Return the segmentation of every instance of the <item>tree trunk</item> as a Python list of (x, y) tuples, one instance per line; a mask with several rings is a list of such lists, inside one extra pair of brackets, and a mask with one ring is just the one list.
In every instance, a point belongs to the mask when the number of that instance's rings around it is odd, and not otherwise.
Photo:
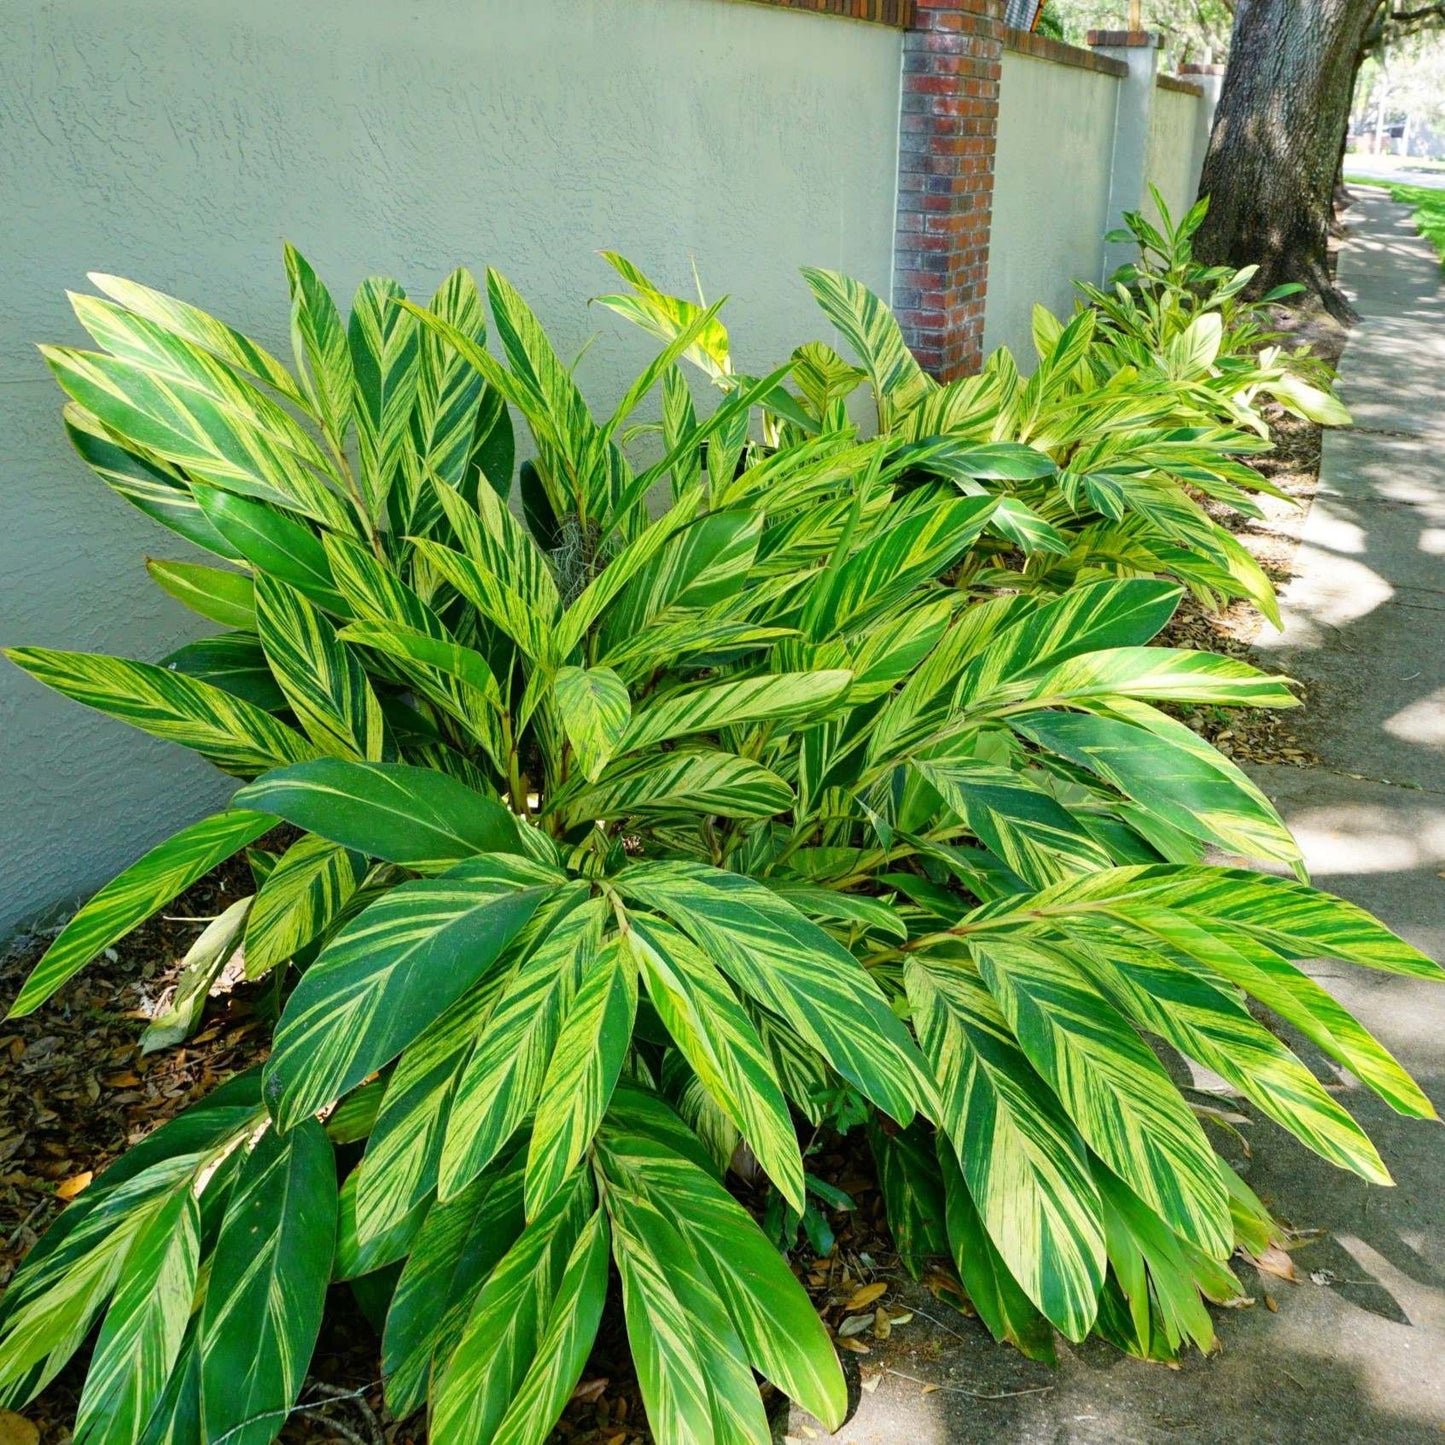
[(1230, 56), (1199, 189), (1211, 197), (1209, 213), (1195, 240), (1198, 256), (1210, 264), (1260, 265), (1255, 285), (1263, 290), (1288, 282), (1300, 282), (1337, 315), (1349, 316), (1349, 308), (1329, 276), (1327, 246), (1342, 130), (1347, 125), (1355, 77), (1366, 31), (1379, 0), (1238, 0)]

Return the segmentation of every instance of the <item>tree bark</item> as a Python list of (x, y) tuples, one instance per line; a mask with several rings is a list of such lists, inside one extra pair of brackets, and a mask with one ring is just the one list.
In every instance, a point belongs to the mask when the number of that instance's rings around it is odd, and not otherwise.
[(1210, 195), (1210, 211), (1196, 238), (1196, 253), (1209, 264), (1260, 265), (1255, 287), (1265, 290), (1289, 282), (1301, 283), (1337, 315), (1349, 316), (1350, 309), (1329, 275), (1327, 247), (1341, 135), (1347, 125), (1357, 65), (1378, 0), (1238, 0), (1230, 56), (1201, 179), (1200, 193)]

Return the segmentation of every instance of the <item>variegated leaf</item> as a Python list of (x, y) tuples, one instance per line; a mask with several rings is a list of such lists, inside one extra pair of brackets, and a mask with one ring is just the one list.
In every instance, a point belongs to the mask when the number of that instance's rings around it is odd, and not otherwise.
[(762, 765), (732, 753), (700, 749), (645, 756), (615, 763), (605, 770), (596, 784), (567, 799), (567, 817), (575, 821), (636, 816), (662, 818), (673, 815), (691, 819), (704, 814), (733, 818), (763, 818), (785, 812), (793, 803), (793, 792), (785, 780)]
[(914, 1025), (939, 1082), (944, 1124), (992, 1242), (1030, 1299), (1070, 1340), (1083, 1340), (1093, 1322), (1104, 1272), (1104, 1242), (1101, 1209), (1079, 1133), (1026, 1058), (989, 992), (955, 960), (929, 966), (926, 959), (910, 958), (906, 978)]
[(280, 1128), (289, 1128), (351, 1089), (375, 1069), (392, 1060), (489, 968), (558, 881), (554, 875), (520, 859), (495, 855), (468, 860), (439, 878), (405, 883), (379, 898), (329, 944), (288, 999), (265, 1072), (267, 1101)]
[(256, 623), (261, 642), (277, 681), (306, 734), (324, 753), (361, 761), (381, 761), (388, 747), (383, 713), (362, 666), (344, 643), (338, 640), (334, 626), (300, 592), (263, 572), (256, 581)]
[(137, 1445), (179, 1354), (192, 1309), (200, 1255), (200, 1209), (195, 1195), (188, 1187), (175, 1190), (151, 1216), (126, 1254), (125, 1264), (92, 1357), (76, 1415), (75, 1439), (78, 1445)]
[(201, 1419), (204, 1439), (235, 1445), (268, 1445), (280, 1430), (300, 1391), (319, 1329), (334, 1247), (337, 1201), (333, 1150), (320, 1124), (305, 1119), (284, 1136), (269, 1127), (252, 1146), (233, 1187), (214, 1252), (202, 1314)]
[(538, 1097), (527, 1161), (526, 1196), (529, 1217), (533, 1217), (564, 1184), (589, 1147), (604, 1114), (631, 1043), (638, 998), (636, 966), (615, 939), (604, 945), (583, 969), (577, 991), (566, 1010)]
[(31, 972), (7, 1016), (15, 1019), (31, 1013), (82, 967), (221, 862), (277, 825), (277, 817), (235, 808), (197, 822), (148, 852), (92, 897), (68, 923)]
[(1130, 1185), (1177, 1232), (1214, 1258), (1226, 1259), (1234, 1246), (1228, 1204), (1211, 1148), (1198, 1122), (1150, 1049), (1117, 1010), (1059, 950), (1038, 938), (979, 937), (969, 942), (984, 979), (1030, 1062), (1052, 1089), (1094, 1153)]
[(257, 893), (245, 931), (245, 977), (255, 979), (289, 959), (324, 931), (336, 919), (365, 876), (365, 863), (359, 854), (310, 833), (290, 846)]
[(604, 666), (587, 668), (568, 666), (560, 668), (553, 682), (555, 703), (564, 729), (587, 781), (595, 783), (622, 740), (631, 714), (631, 706), (627, 688), (615, 672)]
[(254, 629), (254, 585), (250, 577), (241, 572), (199, 564), (148, 559), (145, 569), (164, 591), (199, 615), (229, 628)]
[(663, 914), (684, 931), (753, 999), (782, 1017), (836, 1069), (893, 1118), (906, 1123), (918, 1108), (932, 1116), (936, 1110), (935, 1092), (925, 1062), (876, 985), (856, 959), (784, 899), (756, 881), (736, 873), (682, 862), (633, 864), (616, 877), (620, 892)]
[(419, 332), (414, 316), (399, 303), (406, 295), (394, 280), (373, 277), (363, 281), (354, 298), (348, 328), (348, 343), (354, 383), (353, 410), (360, 463), (362, 491), (373, 523), (385, 516), (389, 496), (395, 487), (411, 489), (411, 471), (416, 464), (409, 427), (418, 387), (421, 357)]
[(499, 983), (500, 992), (493, 1008), (475, 1029), (475, 1044), (456, 1082), (440, 1153), (438, 1190), (443, 1201), (451, 1198), (487, 1167), (536, 1107), (561, 1029), (584, 971), (591, 968), (600, 946), (607, 913), (604, 899), (593, 899), (572, 907)]
[(288, 241), (283, 250), (291, 301), (291, 330), (293, 350), (310, 402), (333, 446), (340, 451), (349, 426), (352, 409), (354, 380), (346, 332), (333, 298), (306, 259)]
[(822, 670), (745, 678), (673, 694), (634, 715), (619, 744), (619, 752), (630, 752), (670, 739), (700, 733), (716, 733), (722, 729), (763, 721), (785, 722), (806, 720), (822, 713), (846, 694), (853, 680), (851, 671)]
[(657, 1014), (705, 1087), (737, 1127), (777, 1187), (801, 1215), (804, 1205), (803, 1162), (791, 1116), (766, 1050), (732, 990), (710, 960), (686, 935), (664, 921), (634, 914), (623, 943), (639, 967)]
[(43, 684), (68, 697), (156, 736), (189, 748), (227, 772), (244, 778), (316, 756), (316, 748), (299, 734), (260, 709), (201, 681), (154, 665), (100, 654), (64, 652), (38, 648), (9, 648), (4, 654)]

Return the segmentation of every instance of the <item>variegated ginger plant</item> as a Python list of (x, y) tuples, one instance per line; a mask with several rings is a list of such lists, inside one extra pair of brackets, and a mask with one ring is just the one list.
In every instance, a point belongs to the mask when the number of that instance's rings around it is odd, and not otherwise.
[[(142, 1141), (58, 1217), (0, 1298), (0, 1404), (19, 1405), (44, 1387), (99, 1323), (75, 1435), (87, 1445), (270, 1441), (299, 1397), (330, 1280), (363, 1280), (386, 1305), (382, 1371), (395, 1415), (426, 1407), (438, 1442), (543, 1442), (574, 1389), (616, 1278), (650, 1426), (659, 1442), (768, 1441), (754, 1370), (835, 1427), (846, 1400), (833, 1346), (786, 1263), (724, 1183), (741, 1141), (791, 1210), (807, 1207), (800, 1119), (820, 1123), (839, 1096), (863, 1100), (899, 1250), (910, 1266), (948, 1254), (988, 1327), (1038, 1355), (1094, 1329), (1145, 1355), (1212, 1339), (1201, 1297), (1233, 1298), (1232, 1249), (1264, 1247), (1273, 1226), (1149, 1047), (1152, 1037), (1207, 1066), (1313, 1150), (1377, 1183), (1386, 1169), (1353, 1118), (1245, 1004), (1263, 1002), (1403, 1113), (1428, 1117), (1431, 1105), (1398, 1065), (1296, 962), (1319, 956), (1433, 978), (1436, 966), (1358, 909), (1288, 878), (1202, 863), (1206, 847), (1301, 869), (1297, 846), (1257, 787), (1156, 703), (1289, 706), (1287, 683), (1226, 658), (1149, 646), (1181, 596), (1175, 583), (1141, 576), (981, 597), (976, 551), (1050, 525), (1031, 506), (980, 482), (1054, 476), (1054, 459), (1034, 446), (925, 424), (965, 394), (934, 389), (859, 288), (814, 275), (821, 294), (846, 297), (889, 424), (865, 439), (845, 413), (854, 370), (817, 346), (760, 380), (719, 361), (717, 307), (674, 312), (663, 350), (599, 423), (516, 291), (488, 273), (494, 356), (477, 286), (458, 272), (423, 309), (385, 280), (363, 285), (347, 325), (305, 261), (288, 251), (295, 369), (194, 308), (113, 277), (75, 307), (102, 352), (49, 348), (76, 448), (111, 487), (216, 559), (151, 564), (160, 586), (224, 629), (156, 663), (16, 647), (11, 660), (59, 692), (198, 752), (242, 781), (229, 807), (151, 850), (82, 908), (39, 963), (11, 1010), (21, 1015), (219, 862), (247, 848), (258, 888), (192, 957), (157, 1043), (185, 1036), (216, 973), (235, 955), (285, 999), (270, 1058)], [(621, 445), (636, 407), (661, 387), (660, 457), (639, 471)], [(676, 363), (708, 360), (727, 394), (701, 421)], [(533, 438), (512, 512), (514, 412)]]

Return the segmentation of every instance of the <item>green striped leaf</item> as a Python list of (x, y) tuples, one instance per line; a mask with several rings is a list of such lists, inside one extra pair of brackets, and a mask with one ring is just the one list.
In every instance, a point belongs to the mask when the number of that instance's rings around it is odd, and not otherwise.
[(631, 1043), (638, 998), (636, 968), (630, 955), (614, 940), (603, 946), (583, 969), (577, 991), (566, 1010), (538, 1097), (527, 1161), (526, 1192), (528, 1215), (533, 1216), (564, 1184), (589, 1147), (615, 1087)]
[(1286, 708), (1299, 705), (1286, 677), (1265, 674), (1239, 660), (1204, 652), (1153, 647), (1119, 647), (1077, 655), (1063, 662), (1028, 672), (997, 688), (988, 700), (991, 705), (1027, 703), (1037, 707), (1077, 705), (1119, 697), (1209, 704)]
[(280, 1430), (300, 1391), (319, 1330), (331, 1267), (336, 1228), (337, 1196), (332, 1148), (320, 1124), (305, 1119), (284, 1136), (268, 1128), (251, 1149), (236, 1178), (215, 1249), (202, 1313), (201, 1414), (204, 1439), (235, 1445), (268, 1445)]
[(165, 670), (180, 673), (211, 685), (268, 713), (280, 713), (287, 708), (287, 700), (277, 684), (259, 640), (254, 632), (224, 633), (198, 639), (167, 655), (159, 663)]
[(1083, 1340), (1093, 1322), (1104, 1272), (1104, 1238), (1100, 1203), (1079, 1133), (1023, 1053), (988, 990), (955, 963), (929, 967), (915, 957), (907, 963), (906, 980), (915, 1029), (939, 1083), (944, 1125), (989, 1235), (1010, 1272), (1034, 1304), (1071, 1340)]
[(620, 743), (620, 752), (630, 752), (670, 739), (700, 733), (717, 733), (720, 729), (764, 721), (801, 721), (823, 713), (845, 696), (854, 678), (850, 671), (826, 670), (745, 678), (674, 694), (635, 714)]
[(1226, 1259), (1234, 1246), (1228, 1203), (1211, 1148), (1196, 1119), (1150, 1049), (1117, 1010), (1060, 951), (1037, 938), (989, 937), (970, 940), (981, 972), (1026, 1056), (1056, 1095), (1094, 1153), (1127, 1182), (1175, 1231), (1214, 1258)]
[(254, 585), (250, 577), (240, 572), (199, 564), (148, 559), (145, 565), (148, 573), (164, 591), (196, 613), (225, 627), (247, 630), (254, 629)]
[[(694, 1331), (694, 1322), (676, 1287), (678, 1279), (693, 1263), (675, 1231), (654, 1206), (621, 1190), (609, 1191), (608, 1206), (613, 1225), (613, 1250), (620, 1277), (629, 1344), (650, 1428), (663, 1440), (704, 1444), (717, 1439), (713, 1388), (708, 1377), (707, 1362)], [(722, 1438), (754, 1445), (748, 1437), (725, 1434)]]
[(685, 935), (663, 921), (635, 915), (623, 942), (645, 979), (649, 995), (666, 1029), (711, 1096), (737, 1127), (776, 1186), (801, 1215), (804, 1205), (803, 1162), (791, 1116), (765, 1047), (732, 990), (708, 957)]
[(55, 1376), (85, 1340), (110, 1299), (132, 1245), (167, 1199), (188, 1188), (201, 1158), (194, 1154), (159, 1160), (107, 1190), (102, 1199), (87, 1202), (85, 1208), (68, 1210), (45, 1236), (7, 1289), (0, 1318), (0, 1408), (23, 1405), (36, 1396)]
[(145, 457), (118, 441), (93, 415), (72, 401), (64, 407), (64, 421), (68, 438), (80, 457), (114, 492), (149, 517), (207, 551), (237, 561), (240, 554), (209, 524), (182, 476), (155, 457)]
[(336, 629), (299, 591), (263, 573), (256, 580), (256, 623), (260, 639), (277, 681), (307, 736), (325, 753), (357, 760), (380, 761), (387, 747), (382, 709), (360, 664), (347, 647), (337, 639)]
[(544, 1445), (582, 1375), (599, 1326), (607, 1292), (610, 1240), (606, 1213), (599, 1209), (583, 1228), (571, 1252), (551, 1304), (546, 1326), (538, 1341), (535, 1356), (494, 1436), (491, 1445)]
[(587, 780), (595, 783), (622, 740), (631, 714), (631, 704), (626, 686), (614, 671), (604, 666), (587, 668), (568, 666), (560, 668), (554, 680), (554, 699), (564, 730)]
[(211, 988), (239, 946), (254, 899), (247, 897), (232, 904), (208, 924), (182, 959), (174, 994), (166, 1010), (154, 1016), (141, 1035), (142, 1052), (147, 1053), (182, 1042), (192, 1034), (200, 1020)]
[(1291, 880), (1246, 870), (1196, 865), (1160, 864), (1112, 869), (1067, 881), (1024, 899), (1008, 899), (979, 910), (971, 918), (986, 922), (1004, 918), (1023, 905), (1033, 918), (1064, 919), (1074, 912), (1101, 912), (1128, 920), (1136, 908), (1177, 910), (1208, 928), (1219, 923), (1253, 938), (1285, 956), (1298, 959), (1334, 958), (1368, 967), (1436, 981), (1445, 980), (1445, 970), (1354, 904)]
[(277, 825), (276, 816), (234, 808), (193, 824), (142, 856), (90, 899), (55, 939), (27, 979), (6, 1017), (17, 1018), (30, 1014), (85, 965), (220, 863)]
[(1182, 594), (1178, 585), (1154, 579), (1136, 579), (1085, 584), (1073, 587), (1059, 599), (1033, 611), (1006, 627), (971, 661), (958, 681), (953, 701), (957, 709), (991, 698), (1002, 685), (1014, 677), (1064, 662), (1079, 655), (1121, 647), (1143, 646), (1169, 621)]
[(430, 1431), (438, 1440), (491, 1441), (533, 1363), (552, 1306), (573, 1251), (592, 1211), (591, 1188), (584, 1173), (574, 1177), (569, 1187), (555, 1194), (542, 1212), (535, 1216), (488, 1278), (477, 1296), (455, 1349), (445, 1361), (439, 1360), (433, 1384)]
[(280, 361), (258, 344), (195, 306), (138, 283), (107, 274), (91, 272), (87, 277), (97, 289), (130, 312), (189, 342), (248, 375), (269, 385), (292, 401), (304, 405), (304, 398), (291, 375)]
[(293, 350), (307, 396), (334, 447), (340, 448), (350, 423), (354, 380), (346, 333), (333, 298), (304, 257), (289, 242), (284, 245), (284, 258), (291, 300), (291, 330)]
[(393, 1295), (383, 1335), (382, 1364), (388, 1407), (401, 1419), (423, 1404), (435, 1361), (438, 1375), (456, 1349), (479, 1291), (522, 1232), (526, 1222), (523, 1204), (523, 1169), (520, 1156), (498, 1171), (479, 1177), (451, 1201), (433, 1206), (416, 1238)]
[(136, 1445), (176, 1363), (191, 1314), (200, 1256), (200, 1207), (190, 1188), (176, 1190), (148, 1219), (129, 1250), (93, 1354), (76, 1414), (75, 1441), (80, 1445)]
[(245, 975), (254, 980), (288, 959), (319, 936), (337, 918), (362, 881), (366, 871), (364, 861), (357, 853), (310, 833), (291, 845), (258, 891), (245, 930)]
[(917, 1108), (933, 1116), (936, 1099), (926, 1064), (873, 980), (850, 954), (778, 894), (742, 875), (692, 863), (634, 863), (615, 878), (619, 892), (667, 916), (699, 945), (749, 996), (784, 1019), (843, 1076), (899, 1123), (907, 1123)]
[(237, 793), (236, 801), (265, 807), (292, 824), (359, 853), (423, 871), (440, 871), (460, 861), (483, 853), (522, 851), (515, 818), (502, 806), (438, 771), (406, 764), (353, 762), (325, 757), (301, 766), (275, 770)]
[[(457, 490), (463, 487), (474, 448), (485, 386), (482, 376), (437, 332), (419, 327), (418, 337), (420, 350), (416, 397), (411, 424), (417, 455), (419, 479), (432, 477)], [(474, 278), (466, 269), (457, 269), (446, 278), (428, 303), (431, 312), (481, 346), (486, 342), (485, 308)], [(423, 481), (419, 488), (420, 511), (415, 501), (407, 519), (407, 531), (421, 531), (437, 514), (435, 501), (429, 497), (429, 486)]]
[(348, 343), (354, 379), (354, 416), (363, 495), (373, 522), (384, 517), (388, 498), (395, 485), (409, 486), (408, 469), (415, 465), (409, 424), (417, 395), (421, 358), (419, 333), (414, 316), (400, 304), (406, 294), (394, 280), (372, 277), (362, 282), (353, 300), (348, 329)]
[(1096, 774), (1174, 829), (1229, 851), (1264, 860), (1297, 864), (1301, 857), (1297, 844), (1271, 804), (1223, 756), (1203, 756), (1181, 749), (1147, 731), (1120, 720), (1077, 713), (1050, 712), (1009, 719), (1013, 729), (1023, 737)]
[(325, 548), (309, 527), (267, 505), (211, 487), (194, 484), (192, 490), (204, 517), (233, 552), (247, 561), (258, 571), (289, 584), (327, 611), (344, 617), (349, 612), (348, 604), (335, 586)]
[(571, 908), (501, 982), (501, 992), (494, 1008), (474, 1033), (476, 1043), (456, 1083), (440, 1154), (438, 1192), (443, 1200), (450, 1199), (490, 1164), (536, 1107), (564, 1018), (568, 1015), (580, 978), (596, 960), (607, 915), (606, 900), (593, 899)]
[(802, 273), (817, 302), (863, 362), (876, 393), (880, 414), (880, 429), (885, 430), (926, 397), (935, 385), (916, 362), (891, 311), (880, 298), (856, 280), (832, 271), (805, 267)]
[(506, 973), (496, 972), (484, 977), (435, 1020), (404, 1050), (388, 1081), (360, 1166), (356, 1169), (355, 1224), (358, 1240), (364, 1244), (393, 1231), (436, 1195), (442, 1142), (451, 1104), (463, 1069), (506, 984)]
[(1057, 1363), (1052, 1327), (1011, 1274), (983, 1222), (956, 1155), (947, 1140), (940, 1138), (937, 1154), (944, 1184), (946, 1228), (950, 1250), (970, 1302), (996, 1341), (1014, 1343), (1028, 1358)]
[[(165, 336), (151, 328), (146, 336), (159, 349), (145, 363), (63, 347), (40, 347), (43, 356), (65, 392), (120, 439), (183, 470), (188, 477), (281, 506), (323, 523), (349, 527), (345, 505), (321, 478), (327, 463), (308, 436), (288, 414), (219, 364), (197, 352), (181, 355)], [(178, 363), (175, 368), (151, 369), (162, 364), (159, 348)]]
[(567, 801), (567, 816), (574, 821), (635, 816), (660, 818), (675, 815), (691, 820), (701, 813), (730, 818), (764, 818), (784, 812), (793, 804), (793, 793), (786, 781), (762, 765), (731, 753), (699, 749), (647, 756), (616, 763), (604, 771), (597, 784), (587, 788)]
[(265, 1072), (267, 1101), (280, 1128), (289, 1128), (342, 1095), (399, 1053), (488, 969), (559, 880), (554, 875), (520, 859), (495, 856), (466, 861), (440, 878), (403, 883), (371, 904), (325, 948), (288, 999)]
[(782, 1256), (728, 1191), (696, 1165), (658, 1141), (633, 1132), (606, 1132), (600, 1149), (610, 1177), (618, 1174), (636, 1191), (646, 1196), (682, 1233), (718, 1295), (753, 1367), (831, 1428), (838, 1428), (846, 1412), (846, 1390), (833, 1346), (807, 1296)]
[(936, 789), (947, 805), (992, 852), (1020, 877), (1035, 886), (1044, 886), (1075, 874), (1109, 867), (1113, 858), (1066, 809), (1045, 792), (1029, 785), (1022, 774), (964, 757), (915, 759), (914, 769)]
[[(323, 540), (329, 567), (346, 598), (347, 608), (360, 622), (400, 628), (423, 635), (452, 648), (457, 641), (425, 601), (362, 546), (328, 533)], [(412, 660), (421, 664), (407, 668), (406, 679), (410, 686), (474, 729), (484, 728), (489, 720), (488, 708), (478, 705), (478, 692), (445, 669), (421, 661), (420, 653), (413, 651)], [(481, 731), (484, 741), (490, 735)]]
[(243, 778), (316, 756), (311, 743), (264, 711), (216, 687), (160, 666), (102, 655), (20, 647), (5, 649), (5, 655), (36, 679), (59, 693), (158, 737), (193, 750), (223, 770)]
[(1089, 930), (1092, 945), (1078, 953), (1092, 977), (1139, 1025), (1213, 1071), (1309, 1147), (1334, 1164), (1377, 1184), (1393, 1183), (1373, 1144), (1354, 1120), (1325, 1090), (1311, 1072), (1231, 994), (1161, 956), (1157, 950), (1124, 942), (1112, 928)]

